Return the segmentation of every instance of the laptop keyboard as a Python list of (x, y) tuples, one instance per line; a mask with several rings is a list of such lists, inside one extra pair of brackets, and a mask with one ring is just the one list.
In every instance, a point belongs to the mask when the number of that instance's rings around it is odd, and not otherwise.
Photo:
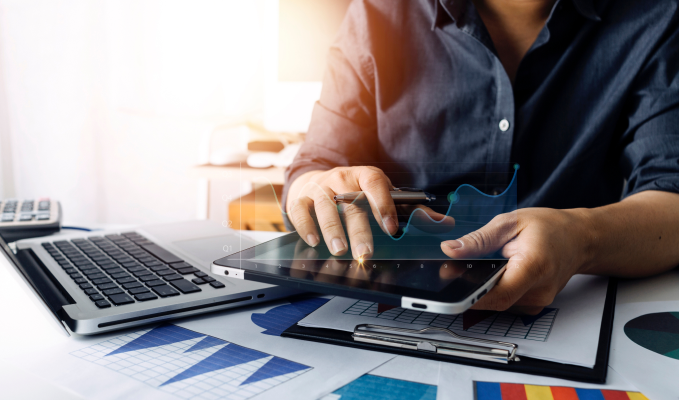
[(112, 305), (118, 306), (154, 300), (159, 298), (184, 295), (203, 291), (200, 286), (218, 289), (225, 288), (224, 284), (135, 232), (102, 236), (58, 241), (41, 244), (60, 265), (99, 308), (108, 308)]

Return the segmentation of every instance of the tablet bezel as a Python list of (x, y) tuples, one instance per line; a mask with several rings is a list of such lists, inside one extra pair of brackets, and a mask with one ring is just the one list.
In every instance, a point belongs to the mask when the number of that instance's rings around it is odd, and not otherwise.
[[(404, 298), (447, 304), (473, 303), (468, 300), (482, 291), (483, 287), (488, 287), (491, 280), (496, 280), (504, 270), (507, 263), (507, 259), (490, 259), (458, 260), (446, 259), (421, 261), (431, 264), (446, 262), (457, 263), (483, 264), (485, 268), (487, 264), (496, 263), (497, 267), (480, 281), (471, 285), (463, 285), (469, 281), (457, 279), (453, 281), (447, 286), (438, 292), (401, 286), (374, 283), (371, 289), (364, 288), (369, 281), (358, 279), (352, 279), (329, 274), (322, 274), (339, 281), (341, 277), (346, 281), (352, 281), (356, 286), (343, 284), (319, 281), (290, 276), (291, 265), (294, 260), (274, 260), (278, 265), (252, 261), (256, 255), (275, 250), (280, 247), (300, 240), (299, 234), (295, 232), (289, 234), (224, 257), (213, 262), (211, 272), (224, 276), (290, 287), (315, 292), (363, 299), (397, 306), (401, 306)], [(369, 260), (370, 263), (389, 262), (393, 264), (396, 260)], [(323, 264), (328, 260), (308, 260), (317, 264)], [(421, 262), (416, 260), (406, 260), (401, 263), (414, 262)], [(463, 295), (458, 292), (464, 290)]]

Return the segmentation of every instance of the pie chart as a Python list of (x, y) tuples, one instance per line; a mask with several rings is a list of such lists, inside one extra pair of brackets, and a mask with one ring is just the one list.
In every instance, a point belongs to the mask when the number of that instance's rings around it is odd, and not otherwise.
[(662, 312), (642, 315), (627, 322), (624, 327), (624, 331), (627, 337), (639, 346), (654, 352), (673, 359), (679, 360), (679, 312)]

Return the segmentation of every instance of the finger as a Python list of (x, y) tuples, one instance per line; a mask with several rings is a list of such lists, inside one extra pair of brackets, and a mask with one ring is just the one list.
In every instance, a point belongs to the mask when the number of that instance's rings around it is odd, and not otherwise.
[(508, 262), (507, 268), (495, 286), (471, 308), (478, 309), (504, 311), (516, 303), (533, 285), (537, 278), (531, 272), (534, 268), (532, 260), (523, 256), (521, 260), (511, 259)]
[(394, 203), (392, 198), (389, 192), (392, 187), (391, 183), (384, 173), (377, 168), (366, 167), (355, 169), (357, 176), (357, 180), (361, 189), (365, 194), (371, 206), (374, 216), (386, 234), (394, 235), (398, 229), (398, 220)]
[(337, 256), (345, 254), (348, 248), (346, 238), (336, 204), (332, 199), (335, 194), (329, 187), (325, 186), (316, 191), (314, 195), (314, 207), (323, 238), (331, 254)]
[(451, 258), (460, 259), (480, 257), (493, 253), (500, 249), (518, 234), (519, 230), (516, 212), (497, 215), (487, 224), (481, 228), (464, 236), (459, 239), (442, 242), (441, 247), (444, 253)]
[(373, 239), (369, 221), (369, 216), (366, 207), (362, 207), (356, 204), (341, 204), (341, 212), (344, 217), (345, 223), (353, 258), (357, 260), (366, 259), (370, 258), (373, 253)]
[(314, 202), (308, 197), (304, 196), (293, 201), (289, 214), (290, 219), (301, 238), (310, 246), (315, 247), (320, 241), (317, 228), (311, 215), (310, 209)]
[(410, 221), (410, 225), (428, 233), (441, 234), (449, 232), (455, 227), (455, 221), (453, 217), (438, 213), (430, 208), (423, 205), (411, 206), (413, 205), (399, 205), (397, 208), (399, 215), (405, 216), (406, 221)]

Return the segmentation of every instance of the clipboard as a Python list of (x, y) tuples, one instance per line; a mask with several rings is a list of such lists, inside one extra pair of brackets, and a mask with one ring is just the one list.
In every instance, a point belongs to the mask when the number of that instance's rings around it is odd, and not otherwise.
[[(351, 332), (329, 329), (303, 327), (295, 324), (283, 332), (280, 336), (323, 343), (391, 353), (399, 355), (424, 358), (439, 361), (450, 362), (477, 367), (489, 368), (510, 372), (531, 374), (591, 383), (605, 383), (607, 373), (617, 289), (617, 278), (609, 278), (600, 331), (595, 364), (593, 368), (547, 361), (524, 356), (518, 357), (516, 353), (518, 346), (512, 343), (461, 336), (447, 329), (430, 327), (419, 330), (407, 329), (365, 324), (359, 325)], [(457, 340), (427, 339), (413, 334), (425, 334), (433, 331), (443, 332)]]

